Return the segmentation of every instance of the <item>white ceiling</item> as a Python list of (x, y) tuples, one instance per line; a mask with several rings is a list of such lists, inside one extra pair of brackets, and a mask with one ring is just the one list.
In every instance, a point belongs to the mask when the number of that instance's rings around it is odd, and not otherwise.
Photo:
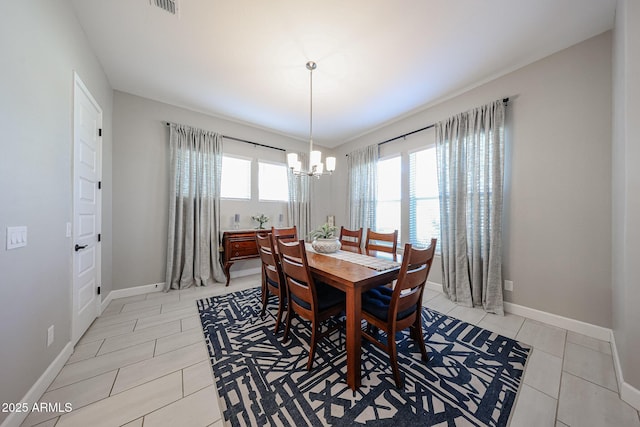
[(309, 138), (309, 72), (304, 65), (311, 59), (319, 65), (313, 76), (313, 113), (314, 143), (333, 147), (407, 115), (454, 94), (513, 70), (612, 28), (614, 20), (615, 0), (324, 0), (179, 0), (179, 14), (175, 16), (151, 4), (150, 0), (72, 0), (80, 21), (114, 89), (249, 124), (301, 139)]

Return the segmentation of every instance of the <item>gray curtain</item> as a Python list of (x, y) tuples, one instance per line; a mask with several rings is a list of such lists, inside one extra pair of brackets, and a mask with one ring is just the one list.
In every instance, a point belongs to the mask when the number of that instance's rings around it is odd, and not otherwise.
[(214, 281), (225, 282), (224, 273), (219, 263), (220, 197), (220, 189), (222, 158), (222, 136), (216, 133), (176, 124), (170, 124), (170, 185), (167, 257), (165, 291), (212, 284)]
[[(304, 174), (296, 175), (288, 168), (289, 201), (288, 206), (289, 226), (295, 225), (297, 228), (298, 238), (308, 240), (308, 232), (312, 231), (311, 225), (310, 182), (311, 177)], [(308, 156), (304, 153), (298, 153), (298, 159), (301, 161), (303, 170), (307, 170)]]
[(367, 228), (368, 227), (375, 228), (376, 218), (377, 178), (377, 164), (379, 156), (379, 149), (377, 143), (352, 152), (348, 154), (347, 164), (348, 182), (347, 188), (348, 194), (348, 212), (349, 222), (351, 229)]
[(504, 155), (504, 127), (505, 107), (503, 101), (499, 100), (450, 118), (435, 125), (440, 203), (443, 288), (451, 300), (466, 306), (481, 306), (488, 312), (503, 314), (502, 273), (502, 234)]

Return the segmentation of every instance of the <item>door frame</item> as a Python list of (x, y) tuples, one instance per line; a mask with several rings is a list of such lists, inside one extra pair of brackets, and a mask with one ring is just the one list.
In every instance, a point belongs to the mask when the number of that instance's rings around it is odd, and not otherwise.
[[(78, 258), (74, 249), (76, 234), (78, 227), (77, 221), (76, 190), (77, 183), (76, 152), (76, 110), (79, 104), (78, 99), (80, 93), (88, 99), (98, 112), (98, 128), (102, 129), (103, 119), (103, 111), (76, 71), (74, 70), (72, 132), (71, 157), (72, 179), (72, 227), (70, 251), (72, 260), (71, 283), (71, 308), (72, 312), (71, 325), (71, 342), (74, 346), (85, 331), (78, 331), (78, 320), (76, 306), (77, 302), (76, 285), (76, 274)], [(102, 296), (97, 294), (97, 287), (101, 286), (102, 273), (101, 266), (101, 242), (97, 241), (95, 250), (96, 258), (96, 282), (94, 292), (95, 298), (94, 311), (95, 315), (94, 319), (100, 315)], [(102, 181), (103, 136), (98, 134), (97, 141), (97, 151), (99, 158), (96, 163), (98, 181)], [(102, 193), (99, 188), (96, 195), (97, 215), (96, 231), (101, 232), (102, 228)]]

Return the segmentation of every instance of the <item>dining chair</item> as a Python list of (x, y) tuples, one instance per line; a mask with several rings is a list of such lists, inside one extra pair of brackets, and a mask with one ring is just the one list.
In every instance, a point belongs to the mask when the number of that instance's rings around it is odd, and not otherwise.
[[(393, 290), (383, 286), (366, 292), (362, 296), (362, 317), (367, 323), (367, 327), (362, 332), (363, 337), (388, 353), (395, 383), (398, 388), (402, 387), (403, 382), (400, 378), (395, 337), (395, 333), (411, 327), (411, 337), (418, 343), (424, 361), (428, 360), (427, 352), (422, 331), (422, 301), (424, 289), (430, 270), (434, 256), (437, 239), (431, 239), (431, 245), (427, 248), (421, 249), (413, 247), (409, 242), (405, 245), (402, 262), (398, 278)], [(386, 341), (380, 341), (376, 337), (378, 329), (386, 332)]]
[(319, 340), (341, 326), (341, 323), (336, 323), (321, 332), (321, 325), (326, 321), (339, 314), (345, 310), (345, 293), (322, 282), (316, 283), (311, 276), (306, 253), (304, 240), (289, 243), (279, 240), (277, 244), (288, 293), (288, 311), (283, 342), (287, 342), (292, 318), (294, 313), (301, 318), (311, 322), (312, 333), (310, 343), (309, 356), (307, 364), (307, 371), (311, 370), (317, 344)]
[(358, 230), (353, 230), (347, 229), (343, 226), (341, 226), (340, 231), (339, 239), (343, 247), (347, 246), (350, 247), (360, 248), (362, 243), (363, 227)]
[(287, 228), (278, 228), (272, 227), (271, 233), (276, 242), (280, 240), (287, 242), (297, 241), (298, 239), (297, 232), (297, 228), (294, 224), (294, 226)]
[(386, 252), (391, 253), (395, 255), (397, 250), (397, 243), (398, 231), (394, 229), (394, 232), (390, 233), (381, 233), (373, 231), (369, 228), (367, 229), (366, 238), (365, 249), (368, 251), (374, 251)]
[(275, 250), (271, 232), (267, 234), (256, 233), (256, 239), (258, 250), (262, 264), (262, 308), (260, 316), (264, 318), (269, 294), (275, 295), (278, 299), (278, 309), (274, 331), (275, 334), (278, 331), (284, 310), (287, 298), (286, 287), (280, 263)]

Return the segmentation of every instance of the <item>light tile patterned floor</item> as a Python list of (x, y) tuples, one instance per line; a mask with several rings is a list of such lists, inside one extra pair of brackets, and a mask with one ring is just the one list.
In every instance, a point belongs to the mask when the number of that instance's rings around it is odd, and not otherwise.
[(510, 426), (515, 427), (564, 427), (607, 427), (611, 426), (640, 427), (640, 413), (619, 398), (610, 343), (605, 342), (536, 321), (511, 314), (500, 316), (485, 313), (481, 310), (457, 306), (441, 295), (432, 292), (425, 295), (424, 305), (449, 315), (526, 343), (533, 347), (526, 369), (523, 384), (516, 403)]
[[(40, 401), (45, 402), (71, 402), (74, 411), (62, 415), (53, 413), (31, 413), (23, 426), (126, 426), (130, 427), (169, 426), (224, 426), (195, 303), (197, 299), (258, 286), (259, 275), (233, 279), (228, 289), (220, 286), (142, 295), (112, 301), (79, 342), (69, 360)], [(424, 298), (424, 305), (446, 314), (524, 342), (533, 346), (511, 423), (511, 427), (532, 426), (584, 427), (593, 426), (640, 427), (640, 417), (637, 411), (619, 399), (610, 345), (605, 342), (514, 315), (495, 316), (478, 309), (462, 307), (450, 302), (439, 292), (427, 288)]]

